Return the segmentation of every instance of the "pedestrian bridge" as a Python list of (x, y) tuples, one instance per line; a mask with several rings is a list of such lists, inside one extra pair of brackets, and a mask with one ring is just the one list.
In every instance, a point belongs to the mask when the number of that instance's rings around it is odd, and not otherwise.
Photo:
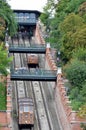
[(46, 46), (41, 44), (34, 44), (30, 45), (18, 44), (20, 45), (16, 44), (15, 45), (9, 44), (9, 52), (12, 53), (40, 53), (45, 54), (46, 52)]
[(18, 70), (15, 69), (11, 70), (11, 80), (19, 80), (34, 81), (55, 81), (56, 83), (57, 77), (57, 72), (55, 71), (48, 70), (36, 69), (38, 70), (34, 69), (36, 70), (30, 70), (20, 69)]

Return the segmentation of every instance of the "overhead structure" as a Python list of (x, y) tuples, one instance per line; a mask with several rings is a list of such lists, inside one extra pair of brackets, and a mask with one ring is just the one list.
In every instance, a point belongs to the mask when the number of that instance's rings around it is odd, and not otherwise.
[(57, 76), (56, 71), (46, 70), (36, 69), (38, 70), (34, 69), (36, 70), (29, 70), (31, 71), (23, 69), (19, 69), (17, 70), (11, 70), (11, 80), (19, 80), (34, 81), (51, 81), (52, 83), (52, 81), (56, 82), (57, 78)]
[(10, 44), (9, 47), (9, 52), (12, 53), (40, 53), (45, 54), (46, 52), (46, 46), (41, 44), (36, 44), (32, 45), (28, 46), (30, 45), (26, 46), (24, 44), (14, 45)]
[(36, 23), (38, 19), (39, 15), (40, 17), (41, 12), (40, 11), (32, 10), (13, 10), (13, 11), (15, 15), (16, 20), (19, 26), (20, 25), (36, 25)]

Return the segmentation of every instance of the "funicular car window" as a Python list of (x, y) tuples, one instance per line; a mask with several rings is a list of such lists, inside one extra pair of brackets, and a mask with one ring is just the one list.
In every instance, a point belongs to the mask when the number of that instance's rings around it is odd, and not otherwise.
[(24, 106), (24, 112), (28, 112), (29, 110), (29, 106)]

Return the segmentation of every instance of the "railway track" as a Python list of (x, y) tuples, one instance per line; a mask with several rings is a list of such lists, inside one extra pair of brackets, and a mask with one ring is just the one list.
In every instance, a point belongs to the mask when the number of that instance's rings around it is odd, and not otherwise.
[(37, 117), (38, 117), (39, 126), (39, 130), (51, 130), (51, 128), (49, 120), (46, 109), (44, 108), (46, 108), (45, 103), (43, 98), (43, 94), (41, 90), (41, 88), (40, 84), (41, 86), (40, 82), (34, 81), (32, 83), (32, 87), (33, 91), (35, 104), (36, 108)]
[[(17, 94), (15, 94), (17, 98), (16, 99), (16, 105), (17, 117), (18, 115), (18, 98), (30, 97), (31, 99), (32, 96), (33, 95), (28, 93), (32, 90), (29, 91), (28, 89), (29, 83), (26, 81), (14, 81), (14, 83), (13, 83), (15, 87), (15, 93)], [(14, 58), (14, 63), (13, 64), (15, 69), (19, 71), (17, 72), (21, 71), (19, 72), (23, 71), (25, 71), (21, 69), (23, 68), (24, 69), (27, 68), (27, 65), (25, 60), (26, 56), (25, 54), (13, 54)], [(13, 38), (13, 44), (17, 44), (17, 45), (21, 43), (19, 42), (23, 43), (22, 39), (16, 40), (16, 42)], [(25, 128), (27, 129), (23, 129), (26, 130), (34, 130), (34, 128)], [(20, 130), (20, 128), (18, 128), (16, 129)]]
[[(37, 129), (42, 130), (51, 130), (51, 127), (50, 122), (48, 117), (46, 108), (45, 103), (43, 96), (43, 95), (40, 82), (35, 81), (31, 82), (29, 80), (30, 85), (31, 83), (32, 89), (34, 99), (36, 114), (35, 115), (37, 116), (38, 124), (39, 124), (39, 128)], [(34, 38), (33, 36), (31, 43), (32, 45), (35, 41)], [(31, 70), (36, 71), (35, 67), (34, 69)], [(27, 58), (27, 55), (26, 56)]]
[[(34, 127), (30, 129), (29, 128), (27, 129), (23, 129), (26, 130), (52, 130), (50, 123), (50, 122), (47, 112), (48, 114), (46, 107), (45, 101), (43, 95), (40, 82), (34, 81), (33, 82), (27, 81), (14, 81), (14, 85), (17, 86), (14, 88), (16, 88), (15, 92), (17, 97), (19, 98), (22, 97), (30, 97), (34, 98), (35, 108), (35, 123)], [(27, 64), (25, 59), (27, 59), (27, 55), (25, 54), (13, 54), (14, 56), (14, 68), (16, 69), (20, 68), (25, 67), (27, 68)], [(19, 40), (15, 39), (17, 40), (13, 40), (13, 44), (16, 43), (14, 44), (19, 44), (21, 43), (27, 45), (25, 46), (29, 46), (30, 42), (29, 44), (29, 40), (27, 40), (27, 39), (23, 41), (22, 39)], [(16, 101), (17, 104), (16, 105), (17, 107), (15, 108), (19, 108), (18, 107), (17, 103), (18, 105), (17, 98)], [(17, 109), (17, 113), (18, 115), (18, 111)], [(31, 43), (32, 45), (32, 42)]]

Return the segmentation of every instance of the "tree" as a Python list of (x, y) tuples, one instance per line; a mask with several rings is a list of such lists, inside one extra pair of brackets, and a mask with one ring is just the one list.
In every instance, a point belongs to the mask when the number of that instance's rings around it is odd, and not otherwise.
[[(48, 27), (50, 31), (49, 34), (48, 40), (51, 44), (51, 46), (53, 46), (57, 48), (58, 51), (61, 47), (63, 42), (63, 37), (62, 32), (63, 34), (62, 30), (59, 30), (59, 27), (62, 22), (63, 22), (66, 17), (67, 16), (71, 13), (75, 13), (78, 14), (78, 9), (80, 5), (84, 2), (86, 1), (84, 0), (61, 0), (57, 2), (54, 1), (56, 0), (51, 0), (50, 2), (49, 0), (44, 8), (44, 13), (43, 15), (45, 16), (41, 17), (44, 19), (42, 19), (43, 23), (45, 23), (47, 29)], [(52, 14), (54, 14), (53, 17), (52, 16), (51, 18)], [(70, 21), (71, 22), (74, 22), (72, 21), (71, 20), (70, 18)], [(66, 26), (65, 28), (67, 29), (68, 27)], [(70, 25), (69, 28), (71, 29), (73, 28), (70, 28)], [(77, 19), (78, 24), (80, 21), (78, 23), (78, 21)], [(66, 36), (67, 38), (67, 33)], [(70, 35), (69, 33), (68, 36)], [(52, 13), (53, 12), (55, 13)]]
[(82, 25), (81, 28), (77, 29), (77, 30), (73, 35), (73, 40), (74, 38), (73, 43), (75, 46), (75, 48), (80, 47), (85, 48), (86, 50), (86, 25)]
[(69, 13), (73, 12), (77, 14), (78, 13), (78, 9), (80, 5), (84, 2), (86, 1), (84, 0), (70, 0), (67, 4), (66, 8), (65, 6), (65, 11)]
[(82, 86), (86, 79), (86, 63), (75, 59), (72, 60), (65, 66), (64, 71), (66, 75), (66, 78), (69, 79), (70, 83), (75, 87), (78, 87), (80, 90), (82, 87)]
[[(77, 34), (75, 33), (79, 31), (77, 30), (80, 30), (84, 24), (83, 19), (79, 16), (73, 13), (72, 13), (70, 14), (69, 15), (65, 17), (64, 21), (61, 23), (60, 23), (59, 27), (61, 34), (62, 37), (61, 38), (62, 44), (61, 49), (63, 56), (63, 60), (66, 59), (66, 60), (70, 60), (72, 56), (72, 54), (74, 50), (74, 49), (78, 47), (78, 42), (76, 46), (76, 44), (74, 36), (76, 36), (73, 34)], [(81, 39), (77, 39), (77, 41), (79, 40)]]
[(12, 57), (8, 57), (8, 53), (6, 49), (4, 47), (3, 42), (0, 46), (0, 73), (4, 75), (7, 75), (8, 73), (7, 68), (9, 68), (10, 64), (8, 64), (12, 61)]
[(86, 119), (86, 104), (85, 104), (80, 107), (82, 108), (79, 108), (78, 116), (81, 118), (82, 118)]
[(83, 3), (82, 3), (78, 9), (78, 12), (81, 17), (85, 20), (85, 24), (86, 22), (86, 2), (85, 2)]
[(0, 8), (1, 6), (0, 11), (0, 17), (4, 19), (6, 26), (7, 28), (8, 26), (8, 32), (10, 36), (11, 34), (11, 36), (16, 33), (17, 25), (14, 15), (14, 14), (9, 5), (5, 0), (0, 0)]
[(0, 83), (0, 110), (6, 110), (6, 83)]
[(72, 58), (75, 59), (80, 60), (78, 61), (86, 62), (86, 48), (81, 47), (77, 47), (77, 48), (73, 53)]
[(86, 78), (86, 63), (81, 61), (77, 59), (72, 59), (74, 60), (70, 60), (72, 61), (64, 67), (65, 75), (67, 79), (68, 79), (71, 84), (72, 85), (68, 87), (69, 91), (68, 95), (71, 101), (72, 108), (75, 110), (79, 110), (79, 108), (80, 108), (84, 105), (86, 104), (85, 101), (86, 103), (86, 80), (85, 82)]
[(79, 27), (81, 27), (83, 24), (83, 19), (79, 16), (73, 13), (69, 14), (69, 15), (65, 17), (64, 21), (60, 23), (60, 29), (63, 34), (68, 33), (66, 32), (70, 32), (75, 33)]
[(1, 42), (4, 38), (5, 27), (6, 27), (4, 19), (0, 17), (0, 40)]
[(53, 38), (52, 34), (53, 34), (51, 31), (52, 26), (51, 22), (52, 23), (54, 15), (55, 10), (58, 2), (55, 0), (50, 0), (52, 1), (47, 1), (45, 8), (44, 6), (43, 12), (40, 17), (41, 21), (46, 27), (46, 32), (48, 36), (45, 40), (48, 42), (54, 42), (52, 41), (56, 39), (54, 38)]

